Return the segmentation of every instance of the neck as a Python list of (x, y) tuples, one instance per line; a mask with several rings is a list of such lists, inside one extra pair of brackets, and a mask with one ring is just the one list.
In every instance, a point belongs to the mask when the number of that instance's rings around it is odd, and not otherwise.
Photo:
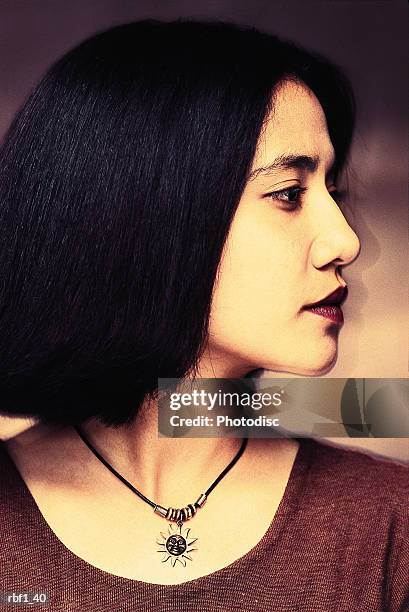
[(125, 425), (118, 428), (107, 427), (97, 421), (90, 421), (82, 425), (81, 429), (89, 441), (113, 467), (147, 497), (155, 503), (165, 506), (180, 507), (193, 502), (207, 489), (238, 452), (242, 442), (242, 438), (172, 438), (158, 437), (158, 407), (155, 401), (145, 402), (137, 416), (130, 425)]
[[(156, 503), (164, 506), (181, 507), (192, 502), (211, 485), (215, 479), (234, 457), (241, 445), (243, 438), (214, 437), (210, 438), (166, 437), (158, 437), (158, 403), (146, 400), (131, 424), (114, 428), (105, 426), (96, 420), (89, 421), (81, 428), (88, 440), (113, 467), (147, 497)], [(216, 354), (209, 354), (202, 359), (196, 374), (196, 378), (242, 378), (251, 370), (250, 366), (232, 362)], [(243, 464), (249, 453), (249, 444), (243, 456), (222, 481), (225, 488)]]

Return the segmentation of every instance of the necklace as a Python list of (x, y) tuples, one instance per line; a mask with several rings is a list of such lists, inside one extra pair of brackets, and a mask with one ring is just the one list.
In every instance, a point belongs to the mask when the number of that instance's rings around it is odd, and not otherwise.
[[(182, 508), (166, 508), (150, 500), (137, 489), (109, 464), (106, 460), (91, 444), (84, 435), (79, 426), (73, 426), (82, 440), (99, 460), (124, 484), (134, 493), (153, 508), (154, 512), (170, 521), (167, 532), (160, 532), (161, 540), (156, 539), (156, 543), (160, 548), (156, 550), (164, 555), (162, 563), (169, 561), (174, 568), (178, 561), (186, 568), (186, 560), (193, 560), (189, 553), (198, 549), (191, 546), (199, 539), (190, 537), (190, 528), (184, 528), (184, 523), (192, 518), (196, 513), (198, 509), (202, 508), (206, 501), (208, 496), (216, 486), (231, 469), (242, 455), (248, 442), (248, 438), (244, 438), (238, 451), (232, 460), (224, 469), (205, 492), (201, 494), (195, 502)], [(176, 523), (177, 527), (173, 524)]]

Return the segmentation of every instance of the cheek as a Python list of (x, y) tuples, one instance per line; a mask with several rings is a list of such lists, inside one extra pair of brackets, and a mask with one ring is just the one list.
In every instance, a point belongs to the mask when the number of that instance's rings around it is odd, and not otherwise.
[(287, 229), (274, 222), (270, 215), (243, 215), (235, 217), (225, 248), (213, 296), (210, 331), (210, 335), (229, 344), (252, 341), (264, 333), (272, 333), (275, 328), (290, 320), (298, 309), (300, 290), (305, 268), (302, 264), (302, 255), (300, 247), (300, 240), (291, 239)]

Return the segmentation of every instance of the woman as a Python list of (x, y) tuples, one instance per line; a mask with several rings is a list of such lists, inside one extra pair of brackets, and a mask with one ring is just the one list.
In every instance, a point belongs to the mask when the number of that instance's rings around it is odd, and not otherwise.
[[(120, 26), (91, 38), (63, 57), (45, 76), (12, 124), (1, 153), (2, 292), (1, 313), (1, 409), (5, 414), (37, 416), (40, 424), (1, 446), (3, 538), (1, 572), (3, 592), (46, 592), (53, 610), (408, 610), (407, 468), (311, 440), (250, 438), (245, 447), (240, 438), (158, 438), (158, 378), (241, 378), (260, 368), (313, 376), (329, 372), (336, 359), (346, 285), (341, 270), (358, 256), (360, 242), (340, 211), (336, 184), (347, 157), (353, 129), (353, 102), (346, 78), (329, 62), (270, 35), (225, 23), (161, 22), (150, 20)], [(228, 471), (209, 494), (209, 487), (228, 465)]]

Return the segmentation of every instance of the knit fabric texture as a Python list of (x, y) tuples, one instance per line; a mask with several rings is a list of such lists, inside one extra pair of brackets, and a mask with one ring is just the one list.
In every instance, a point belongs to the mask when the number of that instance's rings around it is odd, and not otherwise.
[[(390, 460), (312, 439), (299, 439), (300, 445), (284, 494), (274, 518), (261, 540), (247, 553), (229, 565), (208, 575), (176, 585), (159, 585), (117, 576), (96, 568), (70, 551), (58, 538), (46, 522), (4, 445), (0, 442), (0, 515), (1, 519), (0, 588), (2, 592), (47, 592), (51, 598), (48, 604), (18, 605), (16, 609), (30, 609), (54, 612), (65, 611), (182, 612), (187, 611), (222, 612), (409, 612), (409, 466)], [(1, 611), (14, 609), (11, 604), (0, 604)]]

